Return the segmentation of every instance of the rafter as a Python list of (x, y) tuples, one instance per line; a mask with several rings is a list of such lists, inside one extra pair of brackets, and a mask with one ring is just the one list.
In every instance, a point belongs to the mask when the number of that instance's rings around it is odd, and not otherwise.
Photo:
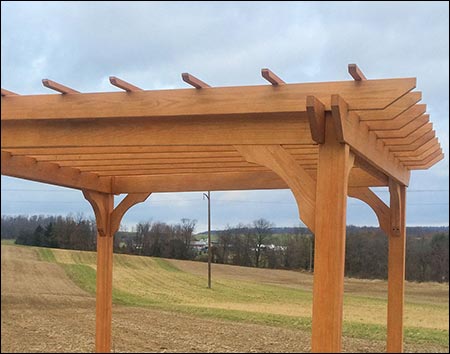
[(54, 90), (63, 94), (79, 94), (80, 92), (78, 91), (63, 85), (51, 80), (47, 79), (43, 79), (42, 82), (43, 85), (48, 88)]
[(45, 162), (38, 162), (32, 158), (24, 156), (14, 156), (9, 153), (2, 151), (1, 156), (1, 173), (4, 175), (21, 178), (73, 188), (92, 190), (106, 193), (111, 191), (110, 179), (101, 178), (95, 174), (87, 172), (82, 172), (76, 169), (68, 167), (61, 167), (56, 164)]
[(339, 141), (348, 143), (352, 150), (356, 154), (387, 175), (392, 177), (403, 184), (408, 186), (410, 174), (409, 170), (402, 166), (399, 161), (383, 144), (379, 144), (377, 135), (373, 132), (369, 131), (367, 126), (360, 122), (356, 113), (348, 111), (348, 104), (338, 95), (333, 95), (332, 100), (332, 116), (336, 129)]
[(349, 73), (355, 81), (363, 81), (367, 80), (367, 79), (359, 67), (355, 64), (349, 64), (348, 67), (348, 71)]
[(109, 79), (110, 83), (115, 86), (124, 90), (128, 92), (131, 92), (142, 91), (142, 89), (125, 81), (114, 76), (110, 76)]
[(197, 89), (206, 88), (212, 87), (211, 86), (194, 76), (188, 73), (182, 73), (182, 77), (183, 81), (187, 83)]
[(272, 84), (273, 86), (284, 85), (285, 83), (285, 81), (284, 81), (269, 69), (267, 68), (263, 68), (262, 70), (261, 68), (261, 73), (262, 77)]

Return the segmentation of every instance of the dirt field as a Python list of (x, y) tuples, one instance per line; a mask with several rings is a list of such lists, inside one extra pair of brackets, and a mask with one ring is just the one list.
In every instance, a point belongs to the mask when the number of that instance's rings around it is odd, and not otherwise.
[[(37, 249), (2, 245), (1, 250), (1, 352), (89, 352), (93, 350), (95, 322), (95, 300), (92, 294), (82, 290), (70, 280), (59, 263), (45, 262), (39, 259)], [(306, 331), (263, 325), (225, 321), (152, 308), (115, 306), (113, 312), (113, 348), (115, 352), (306, 352), (310, 350), (310, 333)], [(247, 277), (259, 275), (256, 280), (267, 283), (285, 281), (294, 286), (309, 287), (308, 283), (296, 277), (311, 277), (307, 275), (291, 272), (280, 274), (262, 270), (244, 269), (238, 272), (236, 267), (219, 267), (213, 269), (215, 278), (240, 279), (244, 285)], [(146, 259), (124, 257), (120, 256), (120, 261), (115, 263), (115, 285), (128, 285), (134, 275), (130, 268), (139, 270), (138, 262), (148, 266), (150, 261)], [(384, 341), (344, 338), (344, 350), (350, 352), (381, 352), (385, 350)], [(202, 272), (204, 265), (188, 262), (170, 261), (183, 272), (177, 273), (168, 267), (165, 274), (161, 268), (160, 274), (166, 275), (172, 272), (179, 277), (191, 274), (188, 281), (200, 278), (194, 273)], [(76, 259), (92, 266), (92, 254), (54, 250), (56, 260), (69, 263)], [(406, 350), (413, 352), (448, 352), (448, 347), (417, 343), (406, 345)], [(141, 282), (162, 281), (152, 273)], [(163, 289), (169, 285), (163, 283), (155, 285), (155, 289)], [(425, 297), (434, 295), (424, 287)], [(142, 284), (133, 279), (138, 285)]]

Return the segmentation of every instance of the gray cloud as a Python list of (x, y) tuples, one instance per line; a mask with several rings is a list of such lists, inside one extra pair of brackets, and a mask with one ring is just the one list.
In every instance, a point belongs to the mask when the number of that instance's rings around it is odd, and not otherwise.
[[(418, 84), (445, 152), (448, 156), (448, 87), (449, 71), (448, 2), (178, 2), (1, 2), (1, 81), (2, 87), (25, 94), (49, 92), (39, 84), (42, 78), (50, 78), (85, 92), (116, 90), (108, 84), (107, 76), (116, 75), (146, 89), (187, 87), (180, 79), (180, 73), (187, 71), (216, 86), (263, 84), (259, 69), (268, 66), (288, 82), (330, 81), (348, 79), (347, 63), (357, 62), (369, 78), (417, 77)], [(448, 224), (448, 192), (426, 194), (411, 192), (409, 215), (410, 223)], [(232, 222), (265, 214), (279, 224), (296, 224), (296, 206), (280, 204), (275, 208), (268, 205), (238, 204), (228, 206), (222, 201), (217, 207), (223, 219)], [(47, 201), (49, 197), (37, 192), (25, 196), (4, 192), (2, 196), (2, 212), (54, 213), (80, 209), (82, 204), (57, 203), (63, 198), (55, 198), (53, 209), (37, 200)], [(425, 173), (413, 171), (411, 189), (429, 189), (448, 190), (448, 157)], [(189, 212), (200, 216), (204, 208), (200, 203), (185, 208), (178, 206), (182, 212), (177, 213), (167, 205), (156, 206), (158, 218), (167, 219)], [(373, 215), (360, 206), (349, 206), (349, 222), (357, 224), (375, 223)], [(270, 198), (286, 197), (284, 192), (277, 191), (268, 194), (260, 193), (253, 199)], [(2, 178), (2, 186), (27, 186), (27, 182)], [(36, 201), (27, 205), (3, 202), (27, 197)], [(137, 220), (148, 215), (138, 207), (130, 215)], [(420, 208), (414, 204), (417, 198), (425, 202), (434, 203)], [(63, 192), (50, 195), (69, 196)]]

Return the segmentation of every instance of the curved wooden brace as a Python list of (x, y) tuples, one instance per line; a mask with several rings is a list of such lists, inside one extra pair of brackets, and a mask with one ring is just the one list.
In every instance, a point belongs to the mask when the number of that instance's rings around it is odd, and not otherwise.
[(348, 195), (351, 197), (356, 198), (364, 202), (372, 208), (376, 215), (381, 229), (387, 234), (385, 235), (390, 235), (390, 208), (368, 187), (349, 187), (348, 190)]
[(94, 211), (98, 233), (102, 237), (108, 236), (112, 236), (110, 225), (110, 217), (113, 209), (114, 203), (114, 198), (112, 194), (101, 193), (87, 190), (82, 190), (83, 194), (85, 198), (91, 205)]
[(265, 166), (273, 171), (281, 177), (287, 184), (292, 191), (297, 202), (300, 218), (311, 231), (314, 232), (315, 226), (315, 203), (316, 183), (313, 179), (297, 162), (289, 152), (284, 149), (281, 145), (235, 145), (236, 148), (248, 162), (254, 163)]
[(151, 193), (135, 193), (131, 194), (128, 194), (119, 204), (112, 212), (111, 217), (111, 234), (115, 234), (119, 228), (123, 215), (133, 206), (138, 203), (143, 202), (149, 197)]

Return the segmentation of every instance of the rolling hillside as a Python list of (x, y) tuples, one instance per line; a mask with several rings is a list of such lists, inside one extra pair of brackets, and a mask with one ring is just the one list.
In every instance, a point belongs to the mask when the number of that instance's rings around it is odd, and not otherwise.
[[(113, 333), (115, 351), (170, 351), (174, 352), (237, 351), (309, 351), (312, 275), (288, 271), (247, 268), (213, 264), (213, 290), (206, 289), (206, 264), (192, 262), (123, 255), (114, 255), (114, 296)], [(91, 351), (93, 347), (95, 320), (95, 253), (65, 250), (1, 245), (2, 298), (2, 351)], [(347, 279), (344, 314), (344, 350), (349, 351), (372, 352), (384, 351), (386, 307), (386, 282)], [(414, 352), (448, 352), (448, 285), (408, 283), (405, 313), (405, 332), (406, 350)]]

